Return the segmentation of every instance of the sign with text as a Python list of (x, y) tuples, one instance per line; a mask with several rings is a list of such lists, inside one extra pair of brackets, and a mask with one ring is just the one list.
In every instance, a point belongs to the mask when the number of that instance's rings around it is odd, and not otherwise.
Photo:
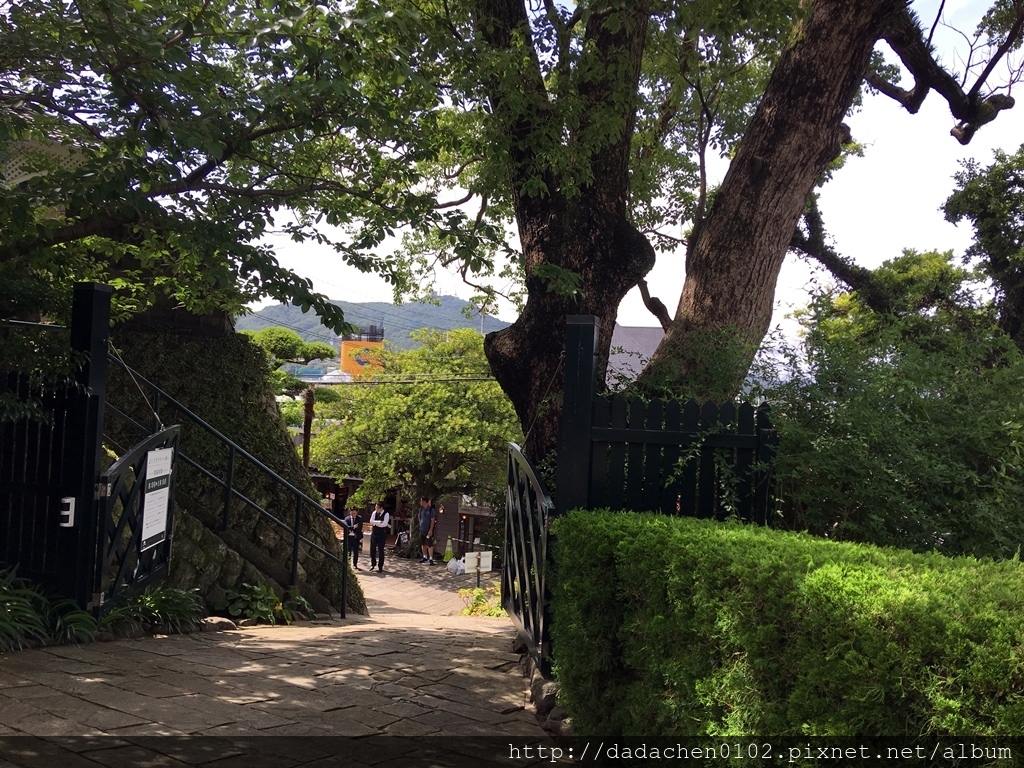
[(141, 539), (140, 550), (144, 551), (166, 540), (167, 536), (167, 524), (171, 475), (173, 460), (173, 448), (148, 451), (147, 458), (147, 468), (145, 476), (141, 481), (145, 483), (144, 494)]

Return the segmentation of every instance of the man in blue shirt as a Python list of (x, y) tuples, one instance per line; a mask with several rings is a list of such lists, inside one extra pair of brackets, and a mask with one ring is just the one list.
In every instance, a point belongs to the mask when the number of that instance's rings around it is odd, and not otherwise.
[(434, 537), (437, 518), (437, 512), (430, 499), (424, 496), (420, 498), (419, 527), (421, 546), (421, 563), (435, 564), (434, 557)]

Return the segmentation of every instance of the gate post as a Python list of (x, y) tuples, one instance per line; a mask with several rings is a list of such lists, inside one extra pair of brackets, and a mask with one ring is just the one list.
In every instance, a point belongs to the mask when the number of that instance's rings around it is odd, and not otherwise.
[(597, 349), (597, 317), (590, 315), (567, 315), (565, 359), (564, 393), (557, 453), (557, 466), (555, 494), (559, 511), (564, 512), (576, 508), (586, 508), (589, 504), (589, 484), (591, 444)]
[(102, 442), (107, 376), (107, 364), (112, 286), (95, 283), (77, 283), (74, 287), (70, 333), (72, 350), (85, 358), (76, 375), (78, 407), (69, 410), (65, 454), (66, 466), (74, 468), (69, 474), (65, 494), (75, 499), (75, 514), (72, 526), (60, 528), (61, 547), (66, 565), (64, 572), (65, 588), (62, 593), (76, 600), (83, 609), (93, 607), (95, 587), (94, 581), (99, 540), (99, 523), (97, 515), (98, 485), (101, 467)]

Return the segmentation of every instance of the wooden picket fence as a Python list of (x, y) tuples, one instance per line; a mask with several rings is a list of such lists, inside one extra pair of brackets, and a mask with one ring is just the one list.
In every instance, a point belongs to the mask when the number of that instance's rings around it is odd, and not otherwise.
[(559, 512), (577, 508), (648, 511), (703, 518), (722, 519), (732, 517), (765, 524), (771, 513), (771, 469), (777, 446), (777, 435), (770, 422), (768, 405), (706, 403), (633, 399), (612, 395), (597, 395), (593, 392), (597, 333), (594, 317), (569, 317), (566, 340), (566, 380), (558, 458), (556, 505)]
[[(775, 444), (767, 406), (726, 403), (720, 407), (713, 402), (644, 400), (615, 397), (595, 397), (593, 404), (593, 418), (590, 430), (590, 456), (586, 491), (588, 508), (628, 509), (694, 517), (723, 519), (731, 517), (763, 523), (768, 520), (770, 499), (770, 470)], [(564, 494), (558, 493), (559, 502), (564, 505)]]

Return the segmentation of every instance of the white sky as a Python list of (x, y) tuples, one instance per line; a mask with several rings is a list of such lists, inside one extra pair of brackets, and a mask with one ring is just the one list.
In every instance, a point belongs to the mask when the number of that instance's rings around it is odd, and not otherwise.
[[(963, 147), (948, 133), (955, 123), (942, 97), (931, 92), (918, 115), (911, 115), (885, 96), (866, 96), (862, 110), (848, 119), (855, 138), (865, 145), (865, 157), (850, 159), (821, 192), (821, 211), (836, 250), (869, 269), (900, 254), (904, 248), (964, 251), (973, 238), (969, 225), (948, 225), (939, 209), (954, 187), (952, 177), (963, 158), (974, 157), (984, 166), (991, 163), (994, 148), (1013, 153), (1024, 141), (1024, 84), (1014, 93), (1019, 105), (1000, 114), (996, 121), (981, 128), (967, 147)], [(276, 240), (279, 261), (313, 282), (315, 289), (331, 298), (355, 302), (392, 301), (392, 289), (382, 279), (341, 264), (330, 250)], [(808, 284), (815, 272), (804, 262), (789, 256), (779, 278), (774, 324), (779, 324), (791, 309), (806, 305)], [(683, 253), (662, 255), (647, 278), (651, 291), (674, 312), (684, 280)], [(946, 0), (944, 19), (970, 35), (989, 3), (976, 0)], [(657, 322), (644, 306), (635, 288), (618, 307), (620, 325), (657, 326)], [(946, 66), (956, 68), (952, 46), (964, 46), (962, 37), (940, 27), (934, 38), (940, 58)], [(437, 292), (468, 298), (474, 292), (455, 276), (438, 276)], [(916, 1), (912, 7), (929, 27), (940, 0)], [(1000, 67), (989, 81), (995, 84), (1007, 70)], [(827, 273), (817, 271), (819, 282), (831, 282)], [(507, 309), (500, 317), (511, 322), (515, 315)], [(890, 54), (883, 42), (879, 48)]]

